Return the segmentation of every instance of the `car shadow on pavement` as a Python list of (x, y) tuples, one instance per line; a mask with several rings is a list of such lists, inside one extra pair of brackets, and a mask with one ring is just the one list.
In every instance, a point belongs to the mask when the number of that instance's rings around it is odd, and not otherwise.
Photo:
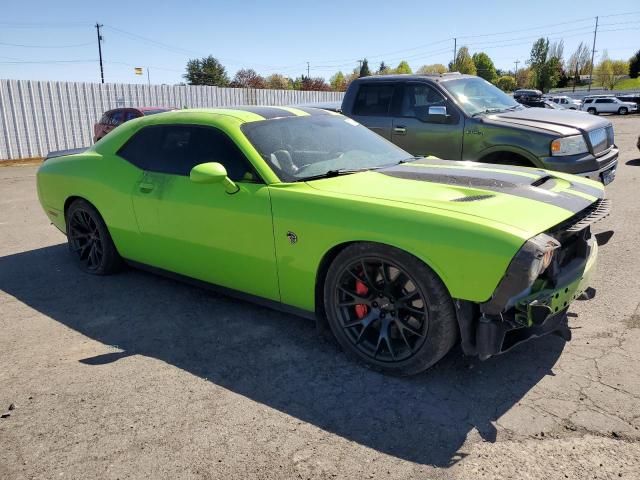
[(626, 162), (626, 165), (633, 166), (640, 166), (640, 158), (636, 158), (638, 159), (633, 159)]
[(564, 346), (564, 341), (556, 336), (548, 336), (526, 344), (507, 354), (482, 362), (466, 358), (456, 349), (425, 374), (409, 378), (394, 378), (372, 372), (349, 360), (333, 342), (318, 335), (313, 322), (214, 294), (208, 291), (135, 270), (108, 277), (96, 277), (81, 273), (72, 262), (65, 245), (57, 245), (0, 258), (0, 288), (35, 310), (95, 340), (122, 350), (82, 360), (89, 368), (100, 368), (131, 355), (143, 355), (161, 360), (246, 397), (350, 440), (384, 453), (422, 464), (449, 466), (465, 455), (458, 451), (472, 429), (488, 441), (496, 441), (495, 422), (545, 376), (549, 375)]

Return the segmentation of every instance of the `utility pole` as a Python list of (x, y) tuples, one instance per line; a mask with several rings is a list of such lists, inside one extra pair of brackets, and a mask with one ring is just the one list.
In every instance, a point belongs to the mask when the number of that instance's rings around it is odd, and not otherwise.
[(592, 50), (591, 64), (590, 71), (589, 80), (588, 91), (592, 90), (591, 89), (592, 82), (593, 78), (594, 59), (595, 53), (596, 40), (598, 25), (598, 17), (596, 16), (596, 20), (594, 34)]
[(519, 65), (520, 61), (518, 60), (517, 60), (513, 63), (515, 63), (514, 80), (515, 78), (517, 82), (518, 63)]
[(363, 60), (358, 60), (359, 65), (358, 72), (358, 78), (360, 75), (361, 70), (362, 72), (362, 66)]
[(457, 51), (457, 38), (454, 38), (454, 49), (452, 66), (455, 70)]
[(307, 77), (310, 78), (310, 62), (307, 61), (306, 64), (307, 62)]
[(96, 22), (95, 28), (96, 26), (98, 43), (99, 55), (99, 62), (101, 79), (101, 83), (104, 84), (104, 79), (103, 64), (101, 47), (101, 43), (103, 39), (100, 32), (100, 28), (104, 25), (97, 23)]
[(148, 65), (146, 69), (147, 71), (148, 84), (150, 87), (150, 75), (149, 68)]

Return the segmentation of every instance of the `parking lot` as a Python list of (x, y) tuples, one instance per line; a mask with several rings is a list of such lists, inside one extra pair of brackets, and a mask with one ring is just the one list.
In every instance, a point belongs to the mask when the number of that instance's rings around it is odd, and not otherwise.
[(406, 379), (388, 377), (369, 371), (348, 360), (332, 340), (319, 335), (311, 322), (132, 269), (108, 278), (82, 275), (68, 254), (64, 236), (52, 226), (38, 204), (35, 186), (36, 166), (0, 166), (0, 415), (0, 466), (0, 479), (175, 478), (211, 479), (282, 478), (384, 478), (461, 479), (494, 478), (533, 479), (638, 478), (640, 470), (640, 218), (640, 153), (636, 148), (640, 116), (611, 116), (621, 153), (617, 179), (607, 189), (614, 206), (611, 216), (595, 226), (595, 232), (614, 230), (613, 238), (600, 251), (594, 299), (575, 303), (570, 310), (571, 343), (553, 335), (529, 342), (506, 354), (483, 362), (463, 357), (458, 348), (425, 374)]

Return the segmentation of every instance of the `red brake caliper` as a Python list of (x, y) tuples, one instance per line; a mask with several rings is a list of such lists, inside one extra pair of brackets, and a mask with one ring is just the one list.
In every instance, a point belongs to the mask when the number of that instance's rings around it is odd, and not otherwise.
[[(362, 319), (367, 315), (368, 311), (368, 306), (364, 304), (356, 304), (355, 307), (355, 312), (358, 319)], [(366, 296), (368, 293), (368, 288), (361, 280), (356, 280), (355, 286), (356, 288), (356, 293), (360, 296)]]

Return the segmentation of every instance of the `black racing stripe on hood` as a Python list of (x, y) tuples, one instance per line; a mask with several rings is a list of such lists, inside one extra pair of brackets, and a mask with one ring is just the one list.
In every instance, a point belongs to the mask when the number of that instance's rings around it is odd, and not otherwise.
[(246, 111), (252, 113), (259, 115), (268, 120), (269, 119), (285, 117), (293, 117), (297, 116), (296, 114), (284, 109), (273, 107), (251, 106), (239, 106), (237, 107), (232, 107), (236, 110)]
[(519, 177), (521, 184), (499, 179), (494, 176), (482, 177), (475, 177), (468, 175), (458, 175), (458, 173), (430, 172), (428, 168), (419, 167), (415, 168), (405, 167), (392, 167), (387, 169), (376, 170), (378, 173), (404, 179), (436, 183), (480, 189), (517, 196), (559, 207), (574, 213), (581, 211), (593, 202), (578, 196), (562, 192), (553, 192), (529, 185), (531, 178)]
[[(545, 175), (545, 171), (537, 168), (522, 167), (514, 165), (492, 164), (489, 163), (473, 162), (473, 169), (493, 169), (506, 170), (530, 174)], [(466, 161), (446, 160), (439, 159), (423, 158), (425, 159), (416, 160), (411, 162), (412, 164), (429, 165), (438, 165), (454, 167), (462, 166), (467, 167), (469, 166)]]
[[(531, 175), (532, 174), (553, 179), (553, 173), (541, 169), (515, 166), (516, 165), (489, 164), (474, 162), (473, 168), (473, 172), (486, 169), (486, 175), (492, 178), (498, 178), (503, 172), (490, 171), (495, 169), (506, 171), (513, 171), (516, 176), (518, 172)], [(581, 183), (577, 182), (570, 182), (572, 190), (598, 198), (602, 198), (604, 193), (602, 189)], [(454, 161), (438, 159), (429, 159), (425, 158), (411, 162), (411, 164), (449, 166), (462, 167), (469, 167), (463, 161)], [(522, 183), (523, 179), (528, 177), (524, 175), (518, 175), (519, 179), (516, 183)]]
[(504, 172), (486, 171), (474, 168), (460, 169), (461, 168), (450, 169), (438, 167), (434, 167), (430, 168), (427, 166), (413, 167), (412, 164), (406, 164), (396, 167), (396, 171), (404, 172), (408, 171), (418, 174), (424, 173), (435, 176), (446, 176), (463, 179), (470, 179), (474, 181), (474, 186), (482, 184), (492, 185), (497, 182), (501, 183), (510, 183), (516, 185), (524, 184), (528, 185), (535, 180), (531, 177)]
[(599, 188), (588, 185), (581, 183), (575, 182), (571, 182), (572, 187), (571, 188), (572, 190), (599, 198), (604, 198), (604, 190)]

